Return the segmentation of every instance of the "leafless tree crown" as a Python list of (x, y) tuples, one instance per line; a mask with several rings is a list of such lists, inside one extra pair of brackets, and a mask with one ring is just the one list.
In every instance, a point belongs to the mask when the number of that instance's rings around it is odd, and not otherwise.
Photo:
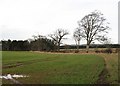
[(109, 28), (107, 25), (110, 23), (104, 21), (106, 20), (103, 16), (103, 14), (97, 11), (96, 11), (92, 12), (92, 13), (87, 15), (80, 21), (78, 21), (79, 27), (80, 29), (81, 27), (81, 29), (84, 34), (82, 36), (87, 40), (87, 44), (90, 44), (92, 41), (97, 40), (99, 41), (103, 38), (105, 38), (105, 34), (103, 33), (107, 33)]
[(69, 34), (67, 30), (61, 29), (57, 29), (55, 33), (54, 31), (54, 33), (49, 35), (53, 40), (56, 45), (58, 46), (58, 51), (59, 49), (59, 47), (62, 42), (60, 41), (63, 39), (65, 39), (64, 36)]

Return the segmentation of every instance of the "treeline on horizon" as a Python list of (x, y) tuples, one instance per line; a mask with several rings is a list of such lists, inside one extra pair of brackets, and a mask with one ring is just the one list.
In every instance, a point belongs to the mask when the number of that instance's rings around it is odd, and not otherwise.
[(2, 48), (3, 51), (31, 51), (29, 50), (36, 51), (53, 51), (57, 48), (55, 48), (56, 46), (52, 40), (45, 38), (38, 38), (40, 39), (30, 40), (32, 41), (26, 40), (9, 40), (11, 39), (7, 40), (2, 40), (0, 41)]
[[(50, 52), (55, 51), (57, 51), (57, 45), (55, 45), (55, 44), (51, 39), (45, 38), (38, 38), (40, 39), (31, 40), (33, 41), (25, 40), (9, 40), (11, 39), (7, 40), (1, 40), (0, 43), (2, 44), (1, 47), (2, 45), (2, 50), (5, 51), (48, 51), (46, 52), (52, 51)], [(119, 48), (120, 44), (92, 44), (91, 43), (90, 48)], [(75, 45), (64, 45), (60, 46), (60, 49), (76, 49), (77, 46)], [(86, 46), (84, 43), (83, 45), (79, 45), (79, 49), (83, 49), (87, 47)]]

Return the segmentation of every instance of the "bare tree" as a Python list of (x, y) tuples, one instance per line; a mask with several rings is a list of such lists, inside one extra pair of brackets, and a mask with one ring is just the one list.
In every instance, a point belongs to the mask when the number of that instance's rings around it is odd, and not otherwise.
[(79, 51), (80, 40), (82, 39), (82, 34), (81, 29), (77, 28), (76, 28), (75, 32), (73, 34), (74, 39), (76, 43), (77, 49)]
[(95, 11), (85, 16), (82, 20), (78, 22), (79, 26), (79, 27), (82, 31), (83, 35), (81, 36), (86, 39), (85, 40), (87, 41), (86, 50), (87, 54), (89, 50), (89, 47), (92, 41), (97, 40), (99, 41), (103, 38), (105, 38), (105, 34), (109, 32), (108, 31), (109, 27), (106, 25), (110, 24), (108, 22), (104, 22), (107, 20), (103, 17), (103, 14), (97, 11)]
[(56, 32), (52, 33), (54, 34), (49, 34), (49, 36), (53, 39), (54, 43), (57, 45), (57, 49), (59, 52), (60, 44), (62, 43), (61, 40), (64, 39), (65, 39), (64, 36), (69, 34), (67, 30), (61, 29), (57, 29)]

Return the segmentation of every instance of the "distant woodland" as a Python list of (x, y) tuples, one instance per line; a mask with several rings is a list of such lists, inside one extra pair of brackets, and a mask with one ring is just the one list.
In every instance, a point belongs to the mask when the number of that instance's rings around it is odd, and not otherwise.
[[(12, 42), (9, 38), (9, 40), (2, 40), (0, 43), (2, 44), (1, 47), (2, 45), (2, 50), (5, 51), (57, 51), (57, 45), (55, 45), (53, 41), (51, 39), (43, 38), (39, 38), (41, 39), (36, 39), (31, 41), (27, 40), (12, 40)], [(91, 43), (90, 48), (119, 48), (120, 46), (119, 44), (92, 44)], [(75, 45), (62, 45), (61, 44), (60, 49), (75, 49), (78, 47)], [(86, 47), (85, 43), (84, 45), (80, 45), (79, 48), (82, 49), (86, 48)]]

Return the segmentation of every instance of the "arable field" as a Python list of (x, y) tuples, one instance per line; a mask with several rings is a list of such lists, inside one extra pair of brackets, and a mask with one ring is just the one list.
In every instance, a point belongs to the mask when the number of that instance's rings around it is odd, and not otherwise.
[[(6, 51), (2, 52), (2, 58), (3, 68), (2, 73), (3, 75), (7, 75), (8, 73), (13, 74), (20, 74), (29, 76), (30, 77), (18, 78), (16, 80), (23, 84), (97, 84), (99, 79), (100, 79), (100, 75), (105, 68), (106, 67), (105, 65), (106, 63), (103, 57), (102, 57), (103, 55), (85, 54), (63, 54), (45, 53), (32, 52), (14, 51)], [(8, 80), (3, 79), (3, 84), (14, 84), (14, 83)], [(111, 74), (113, 73), (115, 72), (111, 72)], [(109, 67), (108, 69), (110, 69)], [(115, 80), (117, 80), (116, 78)]]

